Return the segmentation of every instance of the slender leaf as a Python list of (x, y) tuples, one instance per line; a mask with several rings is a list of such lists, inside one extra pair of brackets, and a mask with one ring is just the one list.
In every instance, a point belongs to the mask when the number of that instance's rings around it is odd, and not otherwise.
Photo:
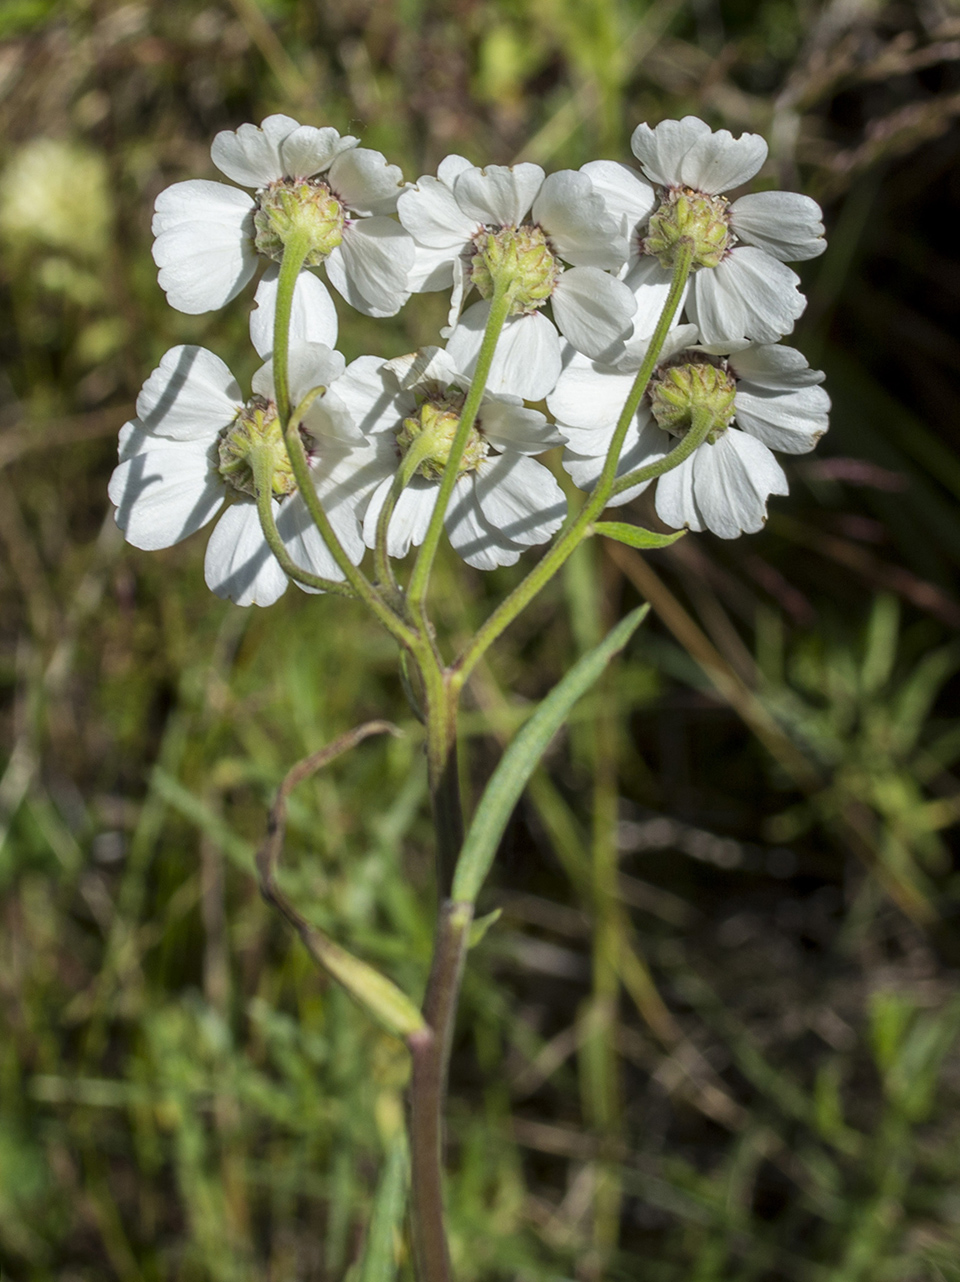
[(684, 529), (670, 534), (658, 533), (639, 526), (621, 522), (601, 522), (593, 523), (593, 531), (637, 549), (647, 549), (663, 547), (674, 543), (686, 533)]
[(357, 1282), (394, 1282), (398, 1269), (396, 1243), (406, 1207), (409, 1172), (408, 1146), (405, 1132), (401, 1129), (395, 1138), (387, 1156), (377, 1189), (362, 1263)]
[(553, 736), (568, 717), (573, 706), (598, 678), (611, 658), (622, 649), (648, 612), (649, 606), (643, 604), (624, 618), (602, 642), (584, 655), (541, 703), (510, 744), (492, 777), (477, 808), (459, 859), (453, 885), (453, 899), (474, 903), (490, 867), (512, 811)]

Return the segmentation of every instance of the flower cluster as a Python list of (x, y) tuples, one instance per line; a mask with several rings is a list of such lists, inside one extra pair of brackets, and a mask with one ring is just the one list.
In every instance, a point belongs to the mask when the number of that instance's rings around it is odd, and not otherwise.
[[(761, 137), (715, 131), (694, 117), (637, 127), (631, 143), (639, 168), (602, 159), (548, 176), (537, 164), (478, 167), (456, 154), (412, 185), (378, 152), (358, 146), (358, 139), (276, 115), (214, 138), (212, 160), (232, 184), (188, 179), (160, 192), (153, 225), (159, 281), (173, 307), (190, 314), (214, 310), (236, 298), (260, 271), (250, 318), (250, 341), (264, 362), (246, 398), (220, 358), (195, 345), (171, 349), (144, 385), (134, 420), (123, 428), (110, 494), (128, 541), (141, 548), (169, 547), (219, 516), (206, 552), (206, 580), (214, 592), (243, 604), (271, 604), (292, 578), (307, 591), (336, 590), (372, 547), (383, 568), (426, 540), (435, 514), (461, 558), (481, 570), (514, 563), (525, 548), (548, 541), (564, 524), (567, 501), (550, 468), (535, 457), (556, 446), (575, 485), (622, 505), (656, 481), (655, 510), (667, 525), (732, 537), (761, 528), (769, 495), (787, 493), (787, 481), (774, 453), (806, 453), (826, 429), (829, 400), (801, 353), (780, 344), (804, 309), (798, 278), (785, 263), (814, 257), (824, 249), (819, 207), (806, 196), (769, 190), (727, 197), (755, 177), (767, 157)], [(337, 350), (337, 312), (322, 275), (350, 306), (371, 317), (393, 316), (414, 292), (450, 290), (446, 343), (392, 361), (365, 355), (347, 365)]]

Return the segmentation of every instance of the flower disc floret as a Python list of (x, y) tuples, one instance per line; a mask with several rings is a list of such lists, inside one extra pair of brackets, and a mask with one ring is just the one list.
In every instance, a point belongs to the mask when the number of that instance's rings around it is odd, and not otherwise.
[[(434, 481), (441, 480), (459, 425), (464, 396), (448, 396), (424, 401), (416, 415), (405, 417), (396, 438), (402, 456), (406, 456), (415, 441), (420, 442), (418, 449), (428, 451), (419, 464), (415, 473)], [(458, 471), (458, 479), (476, 470), (488, 452), (488, 445), (476, 426), (469, 433)]]
[(692, 249), (692, 270), (718, 267), (736, 240), (729, 222), (729, 202), (721, 196), (711, 196), (687, 187), (673, 187), (668, 189), (662, 202), (650, 219), (648, 233), (641, 246), (644, 253), (656, 256), (664, 268), (671, 269), (675, 266), (678, 248), (684, 244)]
[(650, 409), (657, 425), (672, 436), (684, 436), (692, 425), (694, 410), (710, 412), (714, 424), (705, 440), (712, 445), (735, 419), (736, 381), (725, 367), (698, 353), (688, 353), (678, 362), (662, 366), (651, 382), (649, 390)]
[(513, 315), (525, 314), (541, 308), (550, 298), (561, 275), (562, 269), (550, 246), (547, 236), (539, 226), (524, 225), (517, 227), (506, 227), (496, 232), (482, 230), (473, 237), (474, 254), (470, 266), (470, 279), (484, 299), (492, 298), (498, 282), (505, 281), (511, 293)]
[(270, 184), (257, 193), (257, 205), (254, 217), (256, 250), (261, 254), (276, 261), (281, 261), (285, 246), (292, 236), (307, 233), (310, 246), (305, 261), (306, 266), (319, 266), (341, 244), (346, 217), (344, 207), (325, 182), (319, 179), (285, 179)]
[(238, 413), (233, 423), (223, 430), (218, 443), (219, 473), (233, 489), (240, 493), (256, 497), (253, 457), (258, 452), (268, 453), (272, 476), (272, 496), (279, 499), (296, 491), (296, 485), (283, 437), (275, 402), (256, 395)]

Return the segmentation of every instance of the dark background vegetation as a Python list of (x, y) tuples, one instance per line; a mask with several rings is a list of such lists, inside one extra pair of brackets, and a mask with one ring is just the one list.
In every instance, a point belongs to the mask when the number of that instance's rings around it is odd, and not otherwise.
[[(960, 467), (957, 223), (960, 212), (960, 8), (946, 0), (688, 0), (4, 0), (0, 13), (0, 1273), (15, 1282), (359, 1281), (371, 1198), (401, 1121), (406, 1055), (323, 979), (258, 897), (250, 865), (272, 791), (293, 761), (369, 715), (395, 717), (407, 737), (368, 743), (298, 792), (291, 814), (289, 887), (315, 920), (419, 994), (431, 949), (431, 861), (420, 738), (399, 691), (393, 647), (355, 605), (290, 592), (274, 609), (242, 611), (217, 600), (202, 585), (203, 536), (157, 555), (124, 546), (105, 499), (117, 433), (147, 372), (173, 342), (202, 341), (249, 378), (246, 303), (194, 319), (166, 308), (149, 254), (151, 203), (168, 182), (214, 174), (207, 149), (215, 131), (280, 110), (357, 135), (417, 177), (454, 149), (481, 163), (526, 158), (556, 169), (599, 156), (627, 159), (633, 125), (693, 111), (717, 127), (763, 131), (772, 147), (761, 181), (806, 190), (824, 203), (831, 247), (803, 270), (810, 306), (792, 341), (826, 371), (836, 413), (816, 456), (788, 461), (792, 489), (762, 534), (729, 544), (699, 535), (648, 558), (590, 546), (506, 637), (473, 683), (464, 720), (465, 787), (474, 797), (519, 718), (620, 611), (647, 595), (656, 614), (552, 750), (513, 823), (486, 902), (504, 914), (471, 956), (454, 1061), (450, 1135), (452, 1244), (461, 1280), (673, 1282), (953, 1282), (960, 1277), (960, 886), (947, 842), (960, 812), (956, 707)], [(385, 323), (342, 312), (341, 349), (394, 355), (435, 338), (444, 305), (429, 295)], [(515, 579), (514, 570), (481, 576), (450, 560), (441, 566), (436, 608), (442, 637), (461, 638)]]

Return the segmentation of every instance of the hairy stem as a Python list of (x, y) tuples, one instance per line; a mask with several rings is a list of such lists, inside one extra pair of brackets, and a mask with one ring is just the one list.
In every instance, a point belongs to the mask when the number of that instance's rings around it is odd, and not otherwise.
[(418, 1282), (453, 1282), (444, 1219), (443, 1192), (443, 1117), (450, 1055), (461, 980), (469, 939), (473, 906), (446, 901), (440, 913), (433, 961), (424, 1007), (429, 1033), (418, 1033), (408, 1038), (413, 1060), (410, 1104), (412, 1215)]
[(291, 236), (285, 245), (279, 273), (274, 324), (273, 372), (277, 408), (292, 469), (300, 492), (311, 516), (335, 561), (353, 590), (397, 641), (415, 652), (423, 649), (422, 638), (397, 615), (346, 553), (319, 499), (299, 432), (299, 424), (291, 415), (288, 368), (290, 319), (296, 282), (309, 248), (309, 237), (302, 231)]
[[(565, 523), (552, 546), (521, 582), (500, 604), (487, 619), (453, 665), (451, 679), (456, 688), (460, 688), (488, 648), (550, 580), (589, 532), (590, 525), (600, 515), (613, 493), (616, 470), (626, 433), (645, 392), (677, 310), (691, 269), (692, 255), (689, 247), (682, 247), (678, 257), (670, 290), (645, 356), (620, 415), (600, 476), (592, 492), (578, 514)], [(700, 441), (688, 445), (687, 453), (680, 455), (680, 446), (658, 463), (649, 466), (658, 469), (650, 475), (659, 475), (678, 465)]]
[(493, 298), (475, 370), (442, 478), (437, 499), (424, 540), (413, 569), (407, 595), (414, 618), (422, 618), (429, 580), (440, 539), (445, 515), (454, 486), (458, 478), (460, 463), (482, 400), (497, 344), (512, 303), (512, 295), (508, 286), (498, 282)]
[(251, 457), (258, 513), (265, 540), (284, 573), (293, 580), (307, 587), (330, 593), (353, 597), (355, 593), (351, 587), (344, 582), (323, 578), (303, 569), (295, 564), (288, 552), (278, 532), (273, 508), (272, 491), (273, 466), (266, 451), (257, 451)]

